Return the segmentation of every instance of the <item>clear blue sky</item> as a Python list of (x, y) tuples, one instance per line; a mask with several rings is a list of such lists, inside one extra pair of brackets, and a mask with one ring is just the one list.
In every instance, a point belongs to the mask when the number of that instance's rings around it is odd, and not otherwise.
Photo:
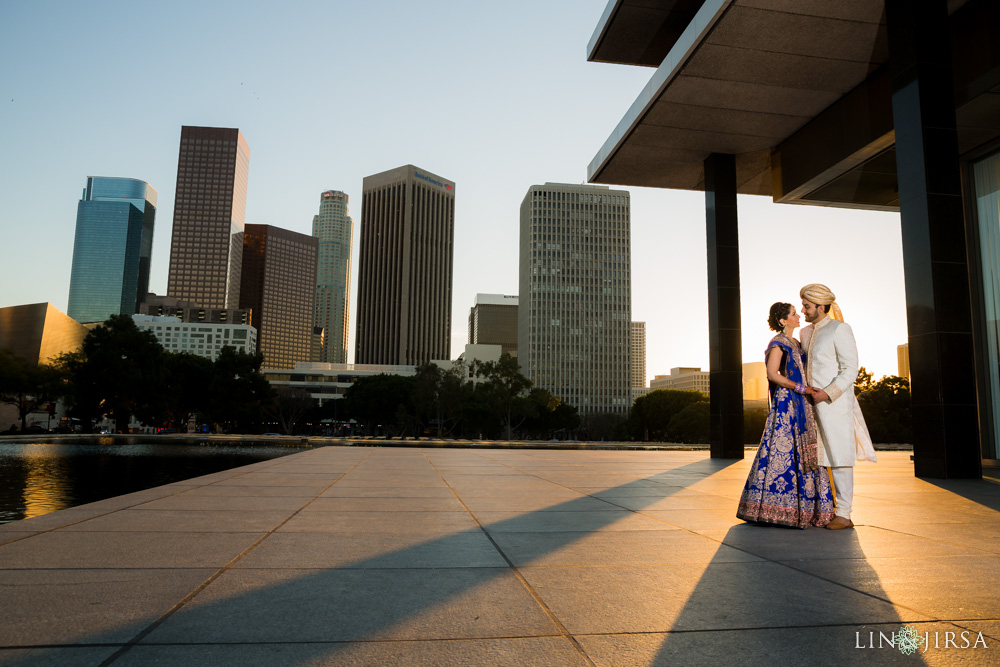
[[(321, 190), (338, 189), (349, 193), (358, 246), (362, 178), (409, 162), (457, 182), (452, 350), (456, 356), (466, 342), (468, 313), (477, 292), (517, 294), (518, 207), (529, 185), (547, 182), (582, 183), (589, 163), (652, 74), (652, 69), (587, 63), (585, 50), (606, 0), (513, 0), (502, 4), (444, 0), (436, 3), (381, 2), (4, 2), (0, 4), (0, 264), (0, 306), (47, 301), (66, 309), (77, 201), (89, 175), (127, 177), (148, 181), (159, 193), (150, 290), (165, 294), (180, 126), (199, 125), (241, 128), (251, 149), (246, 221), (309, 233)], [(862, 364), (880, 375), (896, 373), (895, 350), (906, 338), (899, 217), (895, 214), (777, 205), (766, 198), (740, 198), (744, 361), (758, 361), (770, 336), (765, 320), (772, 301), (796, 301), (800, 285), (823, 281), (832, 287), (857, 335)], [(705, 225), (702, 193), (632, 188), (632, 319), (647, 321), (647, 371), (650, 378), (675, 366), (708, 366)]]

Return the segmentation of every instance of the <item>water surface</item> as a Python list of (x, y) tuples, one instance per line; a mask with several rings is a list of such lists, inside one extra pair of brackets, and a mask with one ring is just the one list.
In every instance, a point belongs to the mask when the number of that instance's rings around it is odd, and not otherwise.
[(44, 444), (0, 443), (0, 523), (42, 515), (50, 512), (278, 457), (307, 450), (299, 447), (161, 444)]

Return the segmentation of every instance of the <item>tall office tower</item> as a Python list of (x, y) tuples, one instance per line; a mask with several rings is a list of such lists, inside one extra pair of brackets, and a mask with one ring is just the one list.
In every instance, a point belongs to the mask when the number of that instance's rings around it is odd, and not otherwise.
[(454, 183), (410, 165), (364, 178), (363, 188), (355, 362), (359, 364), (384, 364), (417, 365), (436, 359), (450, 359), (454, 218)]
[(322, 193), (319, 212), (313, 219), (311, 234), (319, 240), (319, 260), (317, 270), (314, 325), (325, 330), (319, 361), (329, 363), (347, 363), (347, 355), (349, 324), (349, 296), (353, 234), (353, 220), (348, 214), (348, 195), (339, 191), (329, 190)]
[(133, 314), (148, 289), (157, 195), (156, 191), (144, 181), (126, 178), (89, 177), (78, 208), (67, 315), (79, 322), (103, 321), (113, 314)]
[(181, 133), (167, 291), (168, 295), (196, 303), (205, 308), (237, 308), (240, 300), (241, 268), (249, 158), (249, 148), (239, 129), (183, 126)]
[[(646, 322), (631, 322), (630, 335), (631, 373), (631, 385), (634, 390), (646, 389)], [(635, 390), (632, 394), (636, 395)]]
[(535, 385), (577, 407), (581, 414), (611, 413), (625, 415), (631, 403), (630, 332), (630, 193), (605, 187), (548, 183), (530, 187), (521, 205), (519, 277), (520, 281), (518, 353), (522, 371)]
[(314, 237), (267, 225), (246, 224), (245, 228), (240, 297), (240, 308), (251, 310), (251, 325), (257, 329), (257, 349), (264, 355), (263, 368), (293, 368), (296, 362), (310, 362), (313, 342), (313, 326), (318, 248), (318, 240)]
[(488, 344), (501, 346), (501, 353), (507, 353), (517, 358), (518, 316), (518, 296), (479, 293), (469, 315), (469, 345)]

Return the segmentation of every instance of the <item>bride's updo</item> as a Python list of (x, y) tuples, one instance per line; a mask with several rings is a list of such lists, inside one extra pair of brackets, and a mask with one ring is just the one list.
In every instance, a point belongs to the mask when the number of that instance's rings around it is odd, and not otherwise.
[(780, 319), (785, 319), (789, 316), (792, 306), (790, 303), (778, 302), (771, 306), (768, 319), (769, 328), (777, 332), (783, 332), (783, 327), (780, 323)]

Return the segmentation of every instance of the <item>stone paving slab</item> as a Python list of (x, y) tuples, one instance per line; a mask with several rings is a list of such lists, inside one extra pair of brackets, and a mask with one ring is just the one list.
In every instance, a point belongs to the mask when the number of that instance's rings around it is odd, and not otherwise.
[[(879, 452), (880, 463), (856, 468), (855, 530), (787, 529), (750, 526), (735, 518), (735, 508), (753, 456), (737, 461), (710, 460), (706, 451), (658, 451), (404, 448), (326, 447), (0, 526), (0, 665), (323, 665), (328, 664), (567, 665), (775, 664), (845, 665), (864, 659), (875, 664), (990, 665), (1000, 662), (1000, 485), (994, 480), (917, 480), (907, 452)], [(907, 657), (893, 646), (859, 649), (855, 644), (899, 631), (905, 623), (939, 638), (941, 646)], [(946, 632), (981, 634), (988, 648), (943, 648)]]

